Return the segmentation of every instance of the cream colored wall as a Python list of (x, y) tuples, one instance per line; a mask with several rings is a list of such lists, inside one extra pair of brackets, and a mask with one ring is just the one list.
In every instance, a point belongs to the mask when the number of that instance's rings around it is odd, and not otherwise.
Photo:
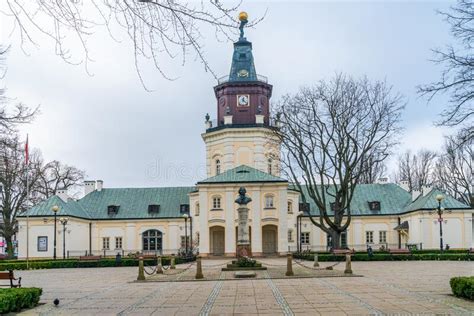
[(216, 175), (216, 159), (219, 159), (221, 166), (221, 172), (234, 168), (241, 165), (246, 165), (255, 168), (264, 172), (268, 172), (268, 158), (272, 157), (278, 157), (278, 159), (273, 159), (272, 168), (272, 174), (279, 176), (280, 172), (279, 160), (280, 154), (280, 145), (276, 138), (272, 136), (268, 129), (264, 128), (229, 128), (214, 132), (201, 134), (206, 144), (206, 154), (207, 176), (210, 177)]
[[(210, 243), (209, 228), (216, 225), (225, 227), (225, 251), (227, 255), (233, 255), (235, 252), (235, 229), (237, 225), (238, 214), (237, 210), (238, 206), (235, 202), (238, 196), (238, 191), (241, 185), (245, 187), (248, 195), (252, 200), (247, 206), (250, 210), (249, 215), (249, 223), (252, 229), (251, 237), (252, 251), (258, 254), (262, 252), (262, 226), (270, 224), (278, 226), (278, 251), (283, 252), (287, 250), (287, 233), (288, 227), (287, 204), (287, 185), (279, 183), (271, 183), (261, 184), (250, 184), (205, 185), (199, 185), (199, 202), (200, 206), (199, 219), (195, 222), (199, 222), (200, 240), (201, 241), (199, 246), (201, 254), (205, 255), (211, 252)], [(273, 196), (274, 208), (265, 208), (265, 197), (269, 195)], [(213, 197), (221, 197), (221, 209), (213, 209)]]

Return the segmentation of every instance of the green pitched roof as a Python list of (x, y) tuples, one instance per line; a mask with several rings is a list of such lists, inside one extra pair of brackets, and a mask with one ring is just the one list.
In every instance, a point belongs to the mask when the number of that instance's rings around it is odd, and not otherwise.
[(37, 204), (17, 217), (26, 217), (27, 213), (30, 216), (53, 216), (54, 214), (52, 210), (52, 206), (58, 206), (59, 210), (56, 216), (73, 216), (81, 218), (89, 218), (89, 215), (85, 209), (78, 202), (71, 199), (66, 202), (57, 196), (53, 196)]
[[(385, 215), (401, 213), (401, 212), (411, 201), (411, 194), (395, 184), (389, 183), (385, 184), (360, 184), (356, 186), (351, 204), (351, 215)], [(303, 193), (305, 194), (307, 202), (310, 204), (310, 212), (315, 215), (319, 214), (318, 208), (309, 196), (307, 187), (303, 185)], [(369, 203), (374, 201), (380, 201), (380, 211), (372, 211), (369, 207)], [(329, 210), (332, 200), (328, 200), (326, 206)], [(296, 187), (292, 186), (293, 190)]]
[(287, 182), (287, 180), (261, 171), (251, 167), (244, 165), (242, 165), (235, 168), (226, 171), (218, 175), (209, 178), (197, 183), (200, 184), (225, 183), (242, 183), (265, 182)]
[[(100, 191), (94, 191), (77, 201), (71, 200), (65, 202), (56, 196), (51, 197), (28, 210), (29, 216), (53, 216), (51, 209), (53, 205), (58, 205), (60, 208), (58, 215), (65, 215), (88, 219), (121, 219), (154, 218), (172, 218), (181, 216), (180, 209), (180, 204), (189, 204), (188, 194), (196, 188), (193, 187), (165, 187), (161, 188), (105, 188)], [(148, 214), (148, 207), (151, 203), (160, 205), (159, 214)], [(119, 205), (118, 213), (112, 216), (108, 215), (107, 208), (110, 205)], [(22, 216), (26, 216), (26, 212)]]
[(404, 211), (408, 212), (416, 210), (435, 209), (438, 207), (438, 202), (435, 197), (440, 194), (445, 196), (440, 205), (446, 209), (470, 209), (469, 206), (459, 201), (437, 189), (433, 189), (427, 194), (423, 196), (419, 196), (415, 201), (406, 207)]

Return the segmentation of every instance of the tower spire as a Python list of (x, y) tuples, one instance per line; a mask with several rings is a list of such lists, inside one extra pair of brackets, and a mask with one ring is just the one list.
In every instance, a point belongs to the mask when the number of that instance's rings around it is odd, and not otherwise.
[(257, 81), (257, 78), (252, 51), (252, 43), (248, 41), (244, 35), (244, 28), (248, 21), (248, 14), (245, 12), (241, 12), (239, 15), (240, 24), (239, 28), (240, 32), (240, 36), (238, 41), (234, 43), (234, 50), (229, 78), (229, 82), (253, 81)]

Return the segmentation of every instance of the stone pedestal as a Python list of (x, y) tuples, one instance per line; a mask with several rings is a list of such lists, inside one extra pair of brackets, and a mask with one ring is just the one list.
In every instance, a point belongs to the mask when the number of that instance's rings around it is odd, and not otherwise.
[(248, 217), (248, 213), (249, 209), (246, 206), (242, 205), (238, 209), (238, 226), (237, 249), (237, 257), (245, 257), (243, 256), (252, 257), (251, 251), (250, 244), (249, 232)]

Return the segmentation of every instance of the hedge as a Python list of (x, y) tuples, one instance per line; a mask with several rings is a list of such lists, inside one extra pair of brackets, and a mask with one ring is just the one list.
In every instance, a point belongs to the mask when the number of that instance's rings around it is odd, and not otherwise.
[(474, 276), (469, 276), (471, 277), (454, 277), (450, 279), (450, 284), (453, 294), (458, 297), (462, 297), (474, 301)]
[[(356, 253), (352, 255), (352, 261), (383, 261), (422, 260), (438, 260), (461, 261), (469, 260), (474, 259), (474, 256), (463, 253), (424, 253), (418, 254), (418, 253), (398, 255), (392, 255), (388, 253), (374, 253), (371, 257), (366, 253)], [(317, 259), (322, 262), (327, 261), (341, 261), (345, 260), (345, 255), (319, 254)], [(294, 253), (294, 258), (307, 260), (312, 261), (314, 260), (314, 254), (300, 254)]]
[[(121, 260), (119, 264), (117, 264), (116, 260), (107, 258), (94, 261), (83, 261), (76, 259), (59, 260), (37, 261), (29, 261), (29, 269), (43, 269), (66, 268), (88, 268), (105, 267), (128, 266), (138, 266), (139, 259), (133, 258), (125, 258)], [(3, 262), (0, 263), (0, 271), (11, 270), (27, 270), (27, 261), (15, 262), (10, 261), (5, 263)], [(189, 258), (184, 258), (176, 257), (175, 263), (178, 264), (196, 260), (195, 257)], [(156, 259), (147, 259), (143, 261), (145, 265), (156, 265)], [(165, 256), (162, 260), (162, 265), (170, 265), (171, 258)]]
[(4, 314), (12, 312), (18, 312), (24, 308), (31, 308), (37, 305), (41, 296), (42, 292), (42, 288), (9, 288), (5, 289), (0, 289), (0, 314)]

